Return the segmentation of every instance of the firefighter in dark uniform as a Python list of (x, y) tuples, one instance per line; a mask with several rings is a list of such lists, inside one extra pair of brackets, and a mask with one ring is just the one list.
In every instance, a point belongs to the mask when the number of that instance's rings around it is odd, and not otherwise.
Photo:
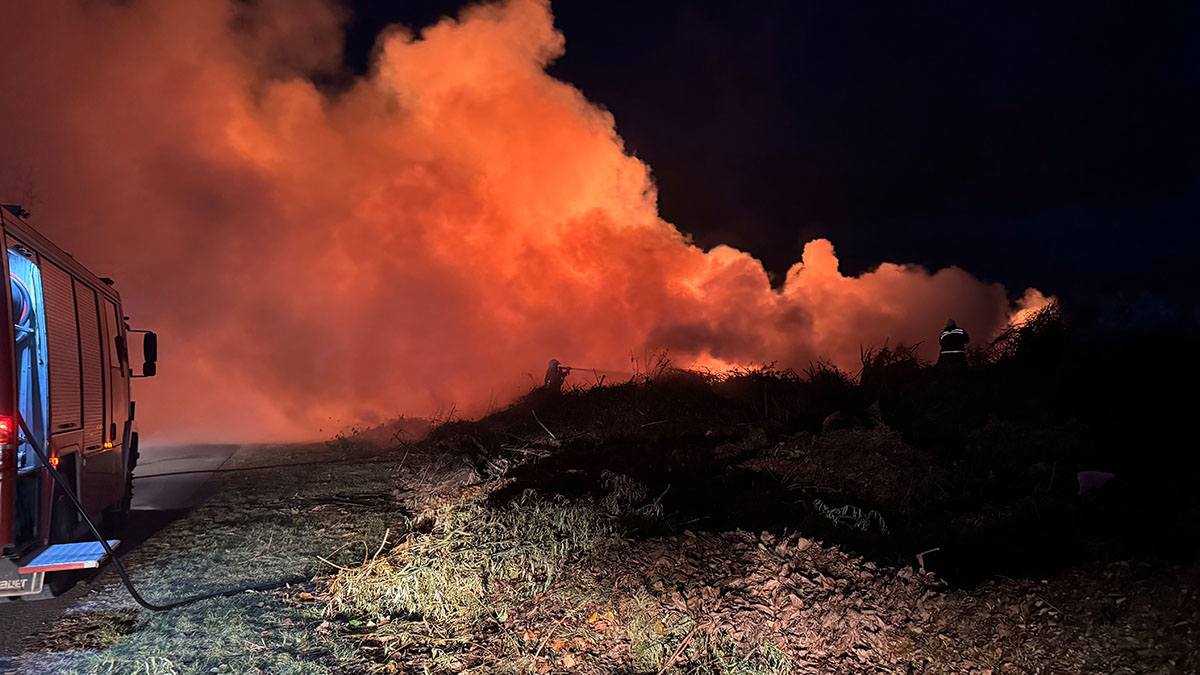
[(938, 367), (962, 367), (967, 366), (966, 345), (971, 341), (966, 331), (958, 327), (954, 319), (949, 319), (939, 339), (940, 351), (938, 362)]
[(566, 376), (571, 371), (570, 367), (561, 366), (558, 360), (552, 359), (549, 363), (545, 376), (545, 388), (554, 393), (560, 393)]

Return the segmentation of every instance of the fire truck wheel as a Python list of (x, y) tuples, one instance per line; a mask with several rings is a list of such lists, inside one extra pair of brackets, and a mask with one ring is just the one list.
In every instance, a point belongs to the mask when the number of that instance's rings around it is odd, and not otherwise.
[(133, 506), (133, 469), (137, 466), (138, 454), (138, 434), (134, 431), (129, 446), (129, 463), (125, 470), (125, 493), (121, 495), (121, 500), (104, 511), (104, 527), (110, 534), (114, 534), (124, 526), (129, 517), (129, 511)]
[[(78, 520), (76, 509), (68, 497), (59, 490), (56, 490), (51, 513), (51, 523), (49, 537), (49, 544), (66, 543), (74, 541)], [(46, 573), (44, 584), (50, 588), (53, 595), (58, 596), (70, 589), (78, 578), (77, 573), (68, 571)]]
[(132, 497), (132, 472), (129, 472), (126, 477), (126, 485), (124, 493), (122, 497), (117, 503), (105, 510), (104, 515), (104, 528), (108, 534), (116, 534), (124, 525), (128, 518), (129, 513), (131, 509)]

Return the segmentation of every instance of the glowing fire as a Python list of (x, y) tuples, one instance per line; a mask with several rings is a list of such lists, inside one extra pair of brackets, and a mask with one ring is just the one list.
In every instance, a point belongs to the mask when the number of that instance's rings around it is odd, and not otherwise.
[(318, 426), (403, 412), (420, 415), (453, 403), (462, 411), (513, 395), (553, 357), (600, 368), (625, 369), (630, 351), (665, 348), (682, 361), (708, 365), (772, 362), (801, 368), (816, 357), (852, 365), (862, 345), (925, 341), (928, 347), (949, 315), (981, 338), (1047, 301), (1035, 290), (1012, 308), (1002, 287), (980, 282), (956, 267), (937, 271), (886, 263), (859, 277), (842, 276), (830, 242), (812, 241), (780, 290), (773, 290), (759, 261), (730, 247), (702, 251), (659, 215), (648, 167), (625, 152), (611, 115), (544, 70), (565, 48), (545, 1), (516, 0), (470, 9), (415, 36), (398, 30), (381, 39), (373, 72), (344, 93), (326, 95), (297, 74), (340, 59), (340, 14), (324, 2), (201, 0), (190, 2), (25, 2), (6, 7), (6, 58), (0, 65), (5, 92), (20, 92), (0, 108), (5, 165), (22, 168), (40, 197), (34, 207), (39, 225), (98, 273), (114, 276), (137, 322), (159, 329), (165, 348), (159, 378), (140, 387), (144, 425), (211, 435), (211, 419), (223, 420), (230, 431), (263, 436), (310, 434)]

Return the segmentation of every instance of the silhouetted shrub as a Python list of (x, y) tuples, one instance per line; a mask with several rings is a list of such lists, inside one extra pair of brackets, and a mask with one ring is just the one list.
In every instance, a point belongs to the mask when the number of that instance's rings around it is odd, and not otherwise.
[(926, 366), (922, 363), (916, 353), (919, 345), (908, 347), (901, 345), (890, 349), (886, 344), (877, 350), (873, 348), (864, 348), (861, 353), (862, 368), (859, 378), (861, 387), (877, 397), (887, 392), (905, 389), (918, 379)]

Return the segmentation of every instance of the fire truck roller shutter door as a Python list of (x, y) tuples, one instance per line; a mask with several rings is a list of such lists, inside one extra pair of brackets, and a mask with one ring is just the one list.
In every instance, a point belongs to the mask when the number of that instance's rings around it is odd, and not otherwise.
[(103, 344), (101, 340), (97, 296), (93, 288), (75, 280), (75, 295), (77, 304), (82, 377), (83, 423), (84, 432), (83, 441), (84, 452), (88, 453), (103, 449), (105, 415), (104, 372), (105, 366), (102, 354)]
[(50, 425), (52, 434), (82, 428), (82, 408), (79, 339), (73, 284), (69, 274), (51, 262), (45, 261), (42, 267), (47, 322), (50, 395)]

